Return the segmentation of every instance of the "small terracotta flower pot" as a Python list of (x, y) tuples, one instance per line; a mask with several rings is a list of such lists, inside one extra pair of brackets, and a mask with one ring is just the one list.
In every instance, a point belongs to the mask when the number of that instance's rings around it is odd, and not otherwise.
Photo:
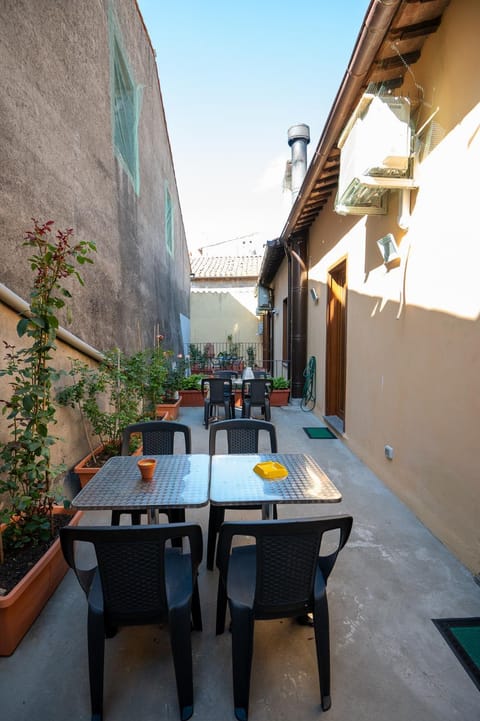
[(155, 468), (156, 464), (156, 459), (142, 459), (138, 461), (138, 466), (140, 470), (142, 477), (142, 481), (151, 481), (154, 475)]

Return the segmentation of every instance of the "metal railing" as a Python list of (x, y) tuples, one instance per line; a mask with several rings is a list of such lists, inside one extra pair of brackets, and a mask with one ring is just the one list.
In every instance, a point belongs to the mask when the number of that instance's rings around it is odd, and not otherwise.
[(186, 359), (191, 373), (210, 373), (216, 370), (233, 370), (240, 373), (246, 366), (264, 368), (273, 377), (282, 376), (288, 379), (290, 360), (263, 361), (263, 348), (261, 343), (235, 342), (228, 341), (221, 343), (207, 342), (189, 343), (189, 353)]

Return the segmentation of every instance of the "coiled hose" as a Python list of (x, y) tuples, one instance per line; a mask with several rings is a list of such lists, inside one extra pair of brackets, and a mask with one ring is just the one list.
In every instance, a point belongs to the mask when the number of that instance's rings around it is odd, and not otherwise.
[(316, 360), (314, 356), (311, 356), (303, 373), (305, 379), (300, 406), (303, 411), (311, 411), (314, 409), (316, 402)]

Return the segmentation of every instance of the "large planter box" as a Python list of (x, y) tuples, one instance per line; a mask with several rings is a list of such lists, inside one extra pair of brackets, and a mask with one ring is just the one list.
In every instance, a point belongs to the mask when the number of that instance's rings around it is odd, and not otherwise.
[(270, 400), (270, 405), (278, 407), (279, 406), (284, 406), (288, 405), (289, 400), (290, 390), (288, 389), (275, 389), (271, 391)]
[(179, 392), (181, 400), (181, 405), (185, 407), (203, 407), (204, 403), (204, 399), (203, 395), (200, 390), (180, 390)]
[(99, 470), (99, 465), (98, 467), (92, 466), (88, 466), (93, 456), (100, 455), (103, 450), (104, 446), (102, 444), (93, 451), (95, 452), (89, 454), (82, 459), (78, 464), (74, 466), (74, 472), (79, 476), (81, 487), (83, 488)]
[[(0, 656), (7, 656), (11, 655), (40, 613), (66, 573), (68, 566), (64, 559), (58, 538), (46, 553), (7, 595), (0, 597)], [(77, 511), (72, 517), (69, 525), (77, 525), (82, 515), (82, 511)], [(65, 513), (64, 508), (54, 509), (61, 513)]]
[(163, 417), (164, 420), (177, 420), (179, 415), (179, 410), (181, 403), (181, 398), (179, 398), (178, 401), (172, 403), (166, 404), (156, 404), (156, 418)]

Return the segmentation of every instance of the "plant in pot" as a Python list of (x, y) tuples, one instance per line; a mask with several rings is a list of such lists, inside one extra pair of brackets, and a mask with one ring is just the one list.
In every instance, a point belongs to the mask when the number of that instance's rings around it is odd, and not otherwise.
[(181, 354), (173, 361), (173, 352), (169, 350), (164, 351), (159, 345), (152, 353), (152, 362), (149, 367), (149, 381), (146, 389), (149, 406), (153, 411), (153, 417), (169, 420), (177, 420), (181, 401), (179, 393), (183, 377), (185, 376), (185, 360)]
[(204, 401), (201, 389), (201, 381), (206, 377), (202, 374), (192, 374), (182, 378), (180, 386), (180, 395), (182, 399), (182, 405), (188, 407), (203, 407)]
[[(83, 361), (73, 360), (69, 374), (75, 381), (58, 391), (57, 398), (61, 405), (79, 408), (91, 452), (74, 467), (82, 486), (91, 479), (101, 465), (109, 458), (120, 453), (122, 434), (126, 426), (139, 420), (142, 415), (142, 408), (144, 388), (146, 382), (145, 357), (143, 351), (129, 357), (116, 348), (106, 353), (97, 367), (93, 368)], [(91, 433), (96, 441), (92, 441)]]
[[(28, 261), (33, 274), (33, 285), (30, 295), (30, 308), (17, 323), (17, 337), (30, 340), (26, 347), (18, 348), (4, 341), (6, 349), (6, 363), (0, 374), (8, 380), (10, 398), (0, 400), (2, 411), (8, 422), (8, 440), (0, 444), (0, 494), (2, 501), (0, 516), (3, 531), (0, 535), (1, 554), (9, 572), (0, 571), (0, 586), (4, 591), (0, 599), (0, 655), (10, 655), (66, 572), (66, 565), (59, 561), (55, 572), (50, 571), (50, 582), (36, 581), (35, 600), (21, 600), (20, 619), (12, 618), (18, 595), (9, 586), (14, 567), (22, 564), (21, 558), (27, 555), (32, 566), (31, 556), (41, 556), (52, 542), (54, 535), (54, 512), (58, 494), (56, 484), (63, 468), (52, 464), (51, 449), (57, 439), (50, 431), (56, 420), (56, 408), (53, 397), (53, 384), (61, 373), (52, 365), (59, 322), (58, 314), (71, 296), (65, 282), (70, 277), (83, 284), (77, 266), (92, 262), (90, 255), (95, 249), (94, 243), (84, 241), (72, 243), (73, 230), (58, 231), (52, 239), (53, 221), (42, 224), (34, 220), (34, 228), (26, 233), (23, 244), (31, 252)], [(36, 565), (18, 585), (27, 586), (26, 578), (35, 576)], [(23, 586), (20, 596), (24, 599)]]
[(281, 406), (288, 405), (289, 395), (290, 381), (282, 376), (272, 378), (271, 382), (272, 390), (270, 397), (270, 402), (271, 406)]

